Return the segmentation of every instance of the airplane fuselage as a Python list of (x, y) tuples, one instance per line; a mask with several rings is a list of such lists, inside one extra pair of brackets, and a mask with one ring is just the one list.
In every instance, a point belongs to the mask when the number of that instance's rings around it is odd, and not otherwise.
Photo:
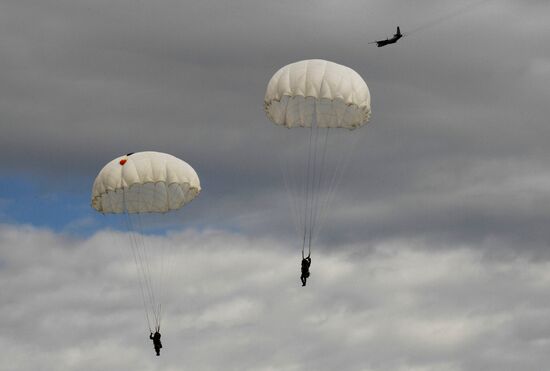
[(397, 42), (403, 35), (401, 34), (396, 34), (390, 39), (376, 41), (377, 47), (381, 47), (389, 44), (393, 44)]

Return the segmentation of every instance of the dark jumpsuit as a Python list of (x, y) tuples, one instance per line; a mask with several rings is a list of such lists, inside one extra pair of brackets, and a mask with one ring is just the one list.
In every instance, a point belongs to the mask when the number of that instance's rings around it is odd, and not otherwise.
[(153, 334), (152, 332), (150, 335), (150, 339), (153, 340), (154, 347), (157, 356), (160, 356), (160, 350), (162, 347), (161, 340), (160, 342), (161, 334), (157, 331)]
[(307, 257), (302, 259), (301, 266), (301, 276), (300, 278), (302, 282), (302, 286), (305, 286), (306, 284), (307, 279), (310, 275), (309, 268), (311, 264), (311, 260), (310, 256)]

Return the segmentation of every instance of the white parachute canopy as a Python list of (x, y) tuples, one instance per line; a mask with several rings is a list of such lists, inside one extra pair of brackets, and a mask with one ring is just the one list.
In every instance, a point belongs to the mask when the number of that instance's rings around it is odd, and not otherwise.
[(350, 68), (325, 60), (313, 59), (292, 63), (278, 70), (269, 81), (264, 98), (264, 107), (267, 117), (275, 124), (282, 127), (284, 148), (278, 154), (283, 162), (282, 169), (296, 228), (301, 240), (303, 254), (306, 248), (311, 252), (312, 242), (318, 233), (329, 208), (330, 202), (335, 195), (341, 178), (359, 137), (354, 130), (368, 123), (371, 113), (371, 99), (368, 86), (360, 75)]
[(196, 197), (200, 191), (200, 181), (194, 169), (184, 161), (165, 153), (145, 151), (119, 157), (106, 164), (96, 178), (93, 186), (91, 203), (93, 208), (102, 213), (142, 213), (155, 212), (160, 213), (181, 208)]
[(151, 243), (151, 239), (144, 234), (144, 222), (142, 214), (146, 213), (152, 216), (157, 213), (163, 214), (181, 208), (195, 198), (201, 190), (199, 178), (193, 168), (185, 162), (169, 154), (148, 151), (129, 154), (116, 158), (103, 167), (94, 181), (91, 200), (92, 207), (99, 212), (105, 214), (116, 214), (111, 217), (126, 223), (131, 250), (135, 264), (149, 332), (160, 329), (163, 311), (162, 304), (164, 293), (164, 283), (173, 267), (166, 255), (170, 252), (171, 246), (162, 243), (162, 239), (157, 239), (156, 243)]
[(301, 61), (287, 65), (275, 73), (268, 84), (264, 100), (265, 111), (269, 119), (276, 124), (288, 127), (311, 127), (315, 117), (317, 127), (322, 128), (342, 128), (353, 129), (363, 125), (368, 121), (371, 112), (370, 103), (370, 93), (366, 83), (359, 74), (350, 68), (328, 61), (315, 59)]

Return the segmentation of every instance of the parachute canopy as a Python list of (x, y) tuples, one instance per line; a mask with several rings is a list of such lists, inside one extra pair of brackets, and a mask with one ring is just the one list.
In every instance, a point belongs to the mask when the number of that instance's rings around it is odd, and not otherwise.
[(201, 190), (199, 178), (193, 168), (185, 162), (171, 155), (159, 152), (148, 151), (134, 153), (116, 158), (104, 166), (94, 181), (91, 204), (93, 208), (102, 213), (141, 213), (158, 212), (162, 213), (181, 208), (195, 198)]
[(315, 119), (317, 127), (324, 128), (339, 128), (354, 129), (363, 125), (367, 122), (371, 114), (370, 101), (370, 93), (366, 83), (359, 74), (350, 68), (328, 61), (316, 59), (301, 61), (287, 65), (275, 73), (268, 84), (264, 100), (264, 108), (269, 119), (276, 124), (288, 127), (311, 127)]
[[(287, 65), (276, 72), (268, 83), (264, 100), (264, 107), (267, 117), (275, 124), (282, 127), (280, 131), (285, 137), (278, 143), (285, 143), (284, 150), (280, 152), (284, 180), (296, 228), (301, 241), (303, 256), (306, 248), (310, 256), (312, 244), (318, 234), (330, 210), (330, 203), (336, 194), (345, 169), (350, 160), (353, 149), (364, 131), (352, 130), (362, 126), (369, 120), (371, 112), (370, 93), (367, 85), (361, 76), (352, 69), (329, 61), (315, 59), (301, 61)], [(293, 128), (286, 131), (282, 128)]]

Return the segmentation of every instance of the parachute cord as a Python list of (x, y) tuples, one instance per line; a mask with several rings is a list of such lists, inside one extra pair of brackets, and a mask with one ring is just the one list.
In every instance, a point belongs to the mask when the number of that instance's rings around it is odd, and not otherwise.
[(161, 320), (162, 316), (161, 315), (162, 311), (161, 313), (162, 307), (160, 302), (158, 305), (159, 316), (158, 323), (157, 325), (160, 330)]
[(177, 264), (175, 253), (176, 249), (174, 248), (174, 244), (169, 242), (167, 234), (161, 241), (162, 242), (161, 247), (163, 256), (162, 260), (161, 277), (161, 286), (159, 302), (159, 328), (161, 325), (162, 320), (164, 317), (162, 304), (166, 296), (167, 290), (167, 285), (165, 284), (172, 275), (174, 268)]
[(142, 279), (146, 290), (148, 302), (147, 307), (148, 307), (147, 311), (153, 315), (156, 323), (156, 315), (154, 305), (154, 299), (152, 289), (150, 283), (148, 279), (149, 274), (146, 268), (146, 259), (144, 255), (144, 241), (138, 238), (138, 234), (135, 230), (134, 224), (130, 215), (129, 214), (128, 218), (131, 228), (133, 232), (132, 234), (136, 244), (136, 254), (140, 269)]
[(133, 228), (132, 228), (127, 206), (126, 197), (126, 192), (123, 191), (122, 195), (123, 197), (123, 210), (126, 217), (126, 226), (129, 233), (130, 249), (132, 252), (136, 266), (136, 272), (141, 293), (146, 317), (147, 323), (149, 330), (151, 329), (151, 323), (149, 318), (144, 289), (143, 284), (140, 273), (140, 265), (136, 256), (137, 247), (137, 240), (135, 239), (134, 232)]
[(127, 218), (124, 219), (126, 223), (127, 229), (129, 233), (130, 247), (136, 267), (136, 272), (140, 289), (141, 296), (146, 319), (149, 332), (151, 332), (151, 323), (148, 312), (144, 289), (140, 273), (140, 265), (138, 261), (134, 247), (134, 243), (131, 229), (130, 228), (129, 217), (127, 212), (124, 212)]
[(345, 156), (342, 156), (338, 161), (335, 169), (332, 175), (330, 182), (329, 181), (328, 191), (325, 198), (325, 201), (322, 207), (322, 212), (321, 210), (322, 214), (328, 206), (332, 191), (335, 189), (335, 184), (337, 183), (336, 179), (338, 178), (339, 171), (342, 166), (342, 163), (346, 162), (345, 161)]
[[(155, 252), (156, 248), (151, 245), (152, 244), (145, 243), (145, 239), (143, 245), (146, 252), (146, 261), (148, 269), (149, 275), (149, 279), (151, 286), (152, 290), (153, 300), (155, 306), (157, 322), (157, 326), (160, 319), (160, 314), (158, 311), (156, 303), (160, 303), (157, 293), (160, 291), (159, 282), (155, 282), (155, 270), (151, 268), (151, 263), (156, 261), (157, 254)], [(138, 222), (140, 226), (140, 230), (143, 231), (142, 219), (140, 214), (137, 214)], [(141, 236), (144, 238), (144, 234), (142, 232)]]
[[(319, 211), (319, 227), (317, 230), (317, 236), (324, 223), (326, 217), (328, 206), (330, 205), (331, 193), (335, 188), (336, 180), (338, 177), (339, 170), (343, 162), (345, 162), (345, 151), (341, 157), (339, 157), (333, 170), (330, 176), (327, 177), (324, 187), (325, 189), (323, 196), (323, 200), (320, 202)], [(342, 134), (340, 133), (335, 133), (330, 137), (337, 140)], [(338, 150), (338, 147), (339, 141), (336, 145)]]
[(288, 201), (291, 208), (292, 213), (295, 220), (294, 221), (295, 227), (299, 236), (301, 233), (302, 223), (301, 216), (297, 209), (296, 205), (296, 201), (297, 197), (295, 196), (290, 184), (289, 177), (289, 171), (288, 169), (289, 165), (285, 163), (284, 165), (282, 158), (280, 164), (283, 175), (283, 178), (286, 190)]
[(175, 265), (173, 253), (170, 242), (164, 239), (164, 244), (161, 248), (163, 249), (163, 256), (161, 262), (161, 285), (159, 303), (159, 327), (161, 323), (164, 316), (162, 305), (166, 296), (167, 290), (165, 283), (169, 280), (167, 279), (172, 276), (173, 268)]
[(321, 212), (321, 224), (323, 224), (325, 220), (327, 215), (326, 211), (333, 200), (335, 196), (337, 188), (341, 181), (346, 170), (351, 162), (352, 157), (353, 159), (353, 154), (360, 140), (365, 137), (367, 130), (366, 126), (365, 128), (359, 128), (353, 130), (361, 130), (358, 135), (353, 136), (351, 145), (347, 147), (349, 150), (340, 160), (331, 182), (328, 193), (325, 203)]
[(140, 278), (141, 278), (146, 290), (147, 295), (147, 304), (146, 306), (148, 313), (151, 309), (151, 314), (155, 315), (152, 307), (152, 302), (151, 289), (147, 279), (147, 272), (145, 266), (144, 260), (141, 243), (138, 239), (137, 234), (130, 215), (127, 214), (128, 219), (128, 223), (132, 232), (131, 234), (135, 242), (135, 251), (136, 255), (139, 265)]
[[(155, 318), (158, 323), (158, 313), (156, 313), (156, 309), (155, 286), (154, 287), (151, 271), (151, 266), (150, 247), (145, 241), (143, 225), (141, 221), (141, 215), (138, 211), (135, 215), (139, 229), (139, 233), (140, 245), (143, 258), (143, 265), (146, 273), (145, 278), (148, 285), (151, 298), (151, 311), (155, 317)], [(137, 192), (138, 201), (141, 206), (143, 200), (142, 197), (141, 187), (138, 187)]]
[[(301, 218), (301, 214), (298, 208), (298, 202), (299, 198), (296, 194), (294, 181), (291, 185), (292, 175), (294, 174), (291, 174), (289, 161), (285, 161), (283, 154), (279, 153), (279, 165), (281, 169), (283, 176), (284, 183), (288, 200), (294, 220), (294, 225), (298, 236), (302, 235), (301, 234), (303, 224)], [(291, 141), (287, 138), (285, 138), (285, 144)], [(286, 133), (290, 133), (290, 129), (285, 129)], [(290, 134), (286, 135), (291, 138)]]
[[(145, 242), (144, 230), (140, 213), (137, 213), (136, 218), (137, 219), (140, 233), (139, 235), (141, 239), (145, 260), (145, 264), (147, 272), (147, 277), (151, 291), (152, 302), (151, 306), (152, 306), (156, 321), (156, 325), (158, 326), (159, 319), (160, 313), (159, 315), (157, 303), (158, 301), (154, 292), (158, 292), (158, 287), (155, 287), (155, 282), (153, 282), (153, 276), (151, 266), (151, 260), (153, 260), (152, 256), (153, 254), (151, 246)], [(158, 281), (156, 285), (158, 286)]]
[(144, 291), (142, 279), (140, 273), (140, 267), (133, 244), (134, 244), (132, 233), (129, 225), (127, 220), (125, 218), (127, 228), (129, 232), (128, 236), (130, 241), (130, 247), (136, 268), (136, 273), (140, 290), (145, 315), (149, 331), (151, 331), (151, 322), (149, 316), (147, 307), (145, 291)]
[(163, 316), (162, 309), (162, 304), (164, 301), (166, 291), (166, 287), (165, 282), (171, 271), (170, 261), (165, 262), (169, 251), (169, 247), (172, 245), (167, 242), (167, 235), (158, 241), (160, 245), (158, 247), (160, 255), (160, 265), (159, 280), (158, 311), (159, 315), (158, 326), (160, 327)]
[(155, 299), (150, 277), (151, 275), (147, 265), (147, 258), (145, 248), (145, 242), (141, 233), (138, 238), (138, 233), (135, 232), (135, 228), (134, 224), (130, 215), (128, 213), (128, 220), (131, 228), (134, 232), (133, 235), (136, 242), (136, 253), (139, 262), (144, 283), (148, 293), (149, 305), (151, 309), (151, 313), (155, 319), (155, 323), (158, 322), (158, 317), (156, 311)]
[(322, 148), (321, 165), (320, 163), (318, 180), (316, 188), (317, 190), (315, 195), (314, 206), (315, 207), (314, 214), (314, 220), (312, 228), (310, 235), (309, 254), (310, 256), (311, 252), (311, 247), (312, 241), (311, 232), (313, 235), (313, 239), (315, 239), (316, 227), (320, 228), (319, 222), (320, 214), (319, 200), (322, 192), (322, 182), (324, 175), (325, 161), (326, 157), (327, 147), (329, 133), (330, 127), (326, 127), (325, 136)]
[(309, 256), (311, 254), (312, 232), (315, 222), (314, 218), (315, 200), (319, 190), (315, 188), (316, 181), (315, 170), (317, 166), (317, 160), (319, 129), (315, 121), (315, 136), (313, 148), (313, 167), (311, 181), (311, 200), (309, 212), (310, 216), (309, 217), (308, 245)]
[(308, 158), (306, 175), (305, 190), (306, 197), (305, 200), (304, 221), (303, 240), (302, 249), (302, 253), (304, 253), (306, 243), (306, 239), (308, 226), (308, 217), (309, 195), (309, 182), (310, 176), (309, 176), (311, 164), (311, 149), (312, 145), (313, 127), (313, 123), (310, 129), (309, 141), (308, 150)]
[[(139, 230), (139, 235), (143, 256), (144, 266), (146, 273), (147, 273), (145, 277), (147, 281), (150, 292), (151, 298), (151, 304), (152, 312), (155, 317), (157, 325), (158, 323), (158, 314), (156, 305), (157, 301), (155, 295), (157, 289), (155, 286), (155, 282), (153, 282), (153, 276), (151, 268), (152, 253), (152, 249), (150, 245), (146, 243), (144, 235), (144, 230), (140, 213), (139, 212), (135, 214), (135, 219), (137, 219)], [(140, 186), (137, 190), (138, 199), (141, 205), (142, 199), (142, 190)]]
[(158, 322), (158, 326), (160, 326), (161, 319), (162, 315), (161, 308), (162, 310), (161, 303), (163, 302), (164, 294), (164, 248), (162, 240), (161, 242), (158, 242), (162, 245), (157, 247), (160, 251), (159, 250), (160, 256), (160, 263), (159, 261), (160, 267), (159, 277), (158, 288), (159, 286), (158, 293), (158, 311), (159, 317)]
[[(124, 237), (127, 237), (131, 244), (132, 242), (130, 235), (125, 233), (117, 233), (112, 229), (108, 227), (107, 231), (112, 241), (113, 245), (118, 246), (126, 246), (126, 242), (122, 241), (121, 235), (124, 235)], [(145, 296), (143, 290), (142, 286), (140, 285), (141, 298), (143, 303), (144, 313), (147, 324), (148, 331), (151, 331), (151, 327), (149, 317), (146, 308)], [(117, 218), (118, 223), (118, 227), (120, 227), (123, 231), (124, 229), (128, 230), (128, 224), (121, 221), (126, 222), (125, 218)], [(137, 267), (137, 262), (131, 245), (129, 245), (129, 251), (131, 252), (134, 259), (134, 262)], [(105, 217), (107, 215), (104, 213), (101, 214)]]

